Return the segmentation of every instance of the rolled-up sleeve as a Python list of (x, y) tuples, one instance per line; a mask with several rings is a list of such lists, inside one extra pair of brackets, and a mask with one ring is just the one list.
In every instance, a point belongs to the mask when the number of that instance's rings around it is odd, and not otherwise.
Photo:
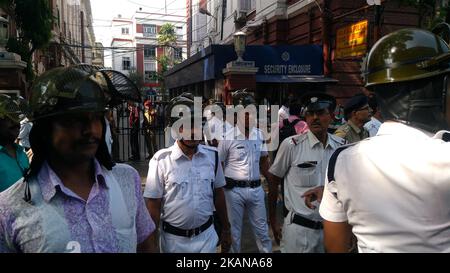
[(219, 163), (217, 167), (217, 173), (215, 178), (214, 187), (217, 188), (224, 187), (226, 184), (225, 177), (223, 172), (222, 163), (221, 165), (219, 161)]
[(230, 141), (228, 140), (221, 140), (223, 141), (219, 141), (218, 150), (219, 156), (219, 160), (222, 162), (226, 162), (228, 155), (228, 147), (230, 143)]
[(163, 197), (164, 191), (164, 180), (161, 173), (158, 160), (154, 157), (150, 160), (149, 165), (149, 169), (148, 173), (144, 192), (144, 196), (145, 198), (149, 198), (158, 199)]
[(286, 174), (292, 162), (291, 151), (294, 147), (290, 145), (289, 144), (290, 139), (285, 139), (281, 144), (273, 164), (272, 165), (269, 170), (269, 172), (278, 177), (283, 178)]

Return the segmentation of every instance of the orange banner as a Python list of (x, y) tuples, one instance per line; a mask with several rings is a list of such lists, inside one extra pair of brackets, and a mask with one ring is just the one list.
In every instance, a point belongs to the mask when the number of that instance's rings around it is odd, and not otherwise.
[(354, 24), (338, 29), (336, 37), (336, 44), (335, 57), (338, 58), (354, 57), (363, 55), (366, 53), (367, 47), (368, 19)]

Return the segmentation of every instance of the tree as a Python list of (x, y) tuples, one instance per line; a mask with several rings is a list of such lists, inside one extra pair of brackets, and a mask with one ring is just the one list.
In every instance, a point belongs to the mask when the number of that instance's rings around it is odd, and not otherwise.
[(163, 25), (162, 24), (160, 31), (159, 31), (157, 40), (158, 42), (158, 46), (162, 47), (164, 48), (165, 56), (168, 57), (168, 64), (169, 68), (173, 67), (174, 63), (174, 49), (176, 48), (177, 42), (177, 38), (175, 30), (174, 25), (170, 24), (171, 23), (167, 23)]
[(418, 9), (419, 15), (419, 27), (431, 29), (438, 24), (442, 22), (450, 23), (450, 8), (446, 1), (438, 0), (400, 0), (400, 5), (405, 5), (412, 6)]
[(143, 88), (144, 86), (144, 77), (140, 74), (134, 69), (134, 68), (130, 70), (128, 74), (128, 78), (136, 85), (141, 94), (141, 96), (145, 96)]
[(27, 62), (26, 74), (27, 80), (31, 81), (34, 77), (34, 73), (32, 65), (32, 58), (33, 54), (36, 50), (43, 49), (48, 45), (52, 36), (51, 32), (53, 27), (54, 19), (51, 8), (47, 0), (0, 0), (0, 7), (6, 10), (16, 23), (18, 29), (19, 35), (18, 37), (10, 37), (6, 47), (8, 51), (16, 53), (20, 55), (23, 61)]
[(164, 95), (166, 93), (165, 90), (164, 73), (166, 72), (176, 64), (174, 56), (174, 50), (177, 44), (177, 38), (174, 25), (169, 23), (165, 23), (167, 24), (162, 25), (158, 35), (157, 41), (159, 46), (164, 48), (164, 55), (158, 58), (158, 63), (160, 68), (157, 74), (155, 75), (158, 81), (161, 85), (161, 89)]

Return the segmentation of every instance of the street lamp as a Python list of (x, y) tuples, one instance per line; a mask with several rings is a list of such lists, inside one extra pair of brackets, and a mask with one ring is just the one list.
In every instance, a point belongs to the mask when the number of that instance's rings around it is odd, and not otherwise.
[(243, 59), (242, 57), (245, 51), (246, 41), (246, 35), (244, 32), (240, 31), (234, 34), (234, 48), (236, 53), (238, 57), (238, 60), (236, 61), (243, 61)]
[(9, 22), (7, 19), (1, 16), (0, 17), (0, 51), (6, 51), (5, 47), (7, 43), (9, 34), (8, 32), (8, 28)]

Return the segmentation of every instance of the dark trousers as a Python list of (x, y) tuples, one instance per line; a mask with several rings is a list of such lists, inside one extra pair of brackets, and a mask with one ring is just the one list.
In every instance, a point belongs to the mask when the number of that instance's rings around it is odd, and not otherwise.
[(130, 141), (132, 158), (136, 160), (138, 160), (140, 159), (139, 146), (139, 126), (133, 126), (131, 129), (130, 137)]
[(156, 136), (153, 130), (148, 129), (146, 130), (145, 131), (145, 140), (147, 148), (147, 151), (149, 155), (149, 157), (152, 157), (156, 152)]

